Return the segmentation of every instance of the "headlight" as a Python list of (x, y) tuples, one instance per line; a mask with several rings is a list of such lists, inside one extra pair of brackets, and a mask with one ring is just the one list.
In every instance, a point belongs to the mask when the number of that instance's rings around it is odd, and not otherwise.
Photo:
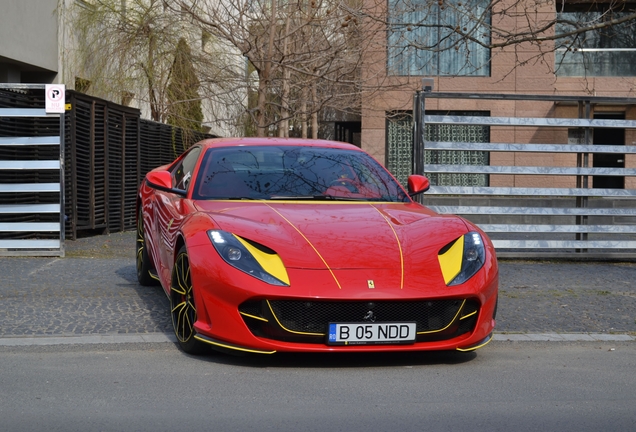
[(219, 230), (209, 230), (208, 235), (216, 250), (226, 263), (254, 277), (272, 285), (285, 286), (289, 286), (289, 279), (285, 268), (279, 256), (272, 250), (263, 246), (248, 241), (228, 232)]
[(438, 258), (444, 279), (445, 283), (449, 286), (461, 284), (465, 282), (473, 276), (483, 265), (485, 261), (485, 250), (482, 238), (478, 232), (470, 232), (445, 246), (438, 254)]

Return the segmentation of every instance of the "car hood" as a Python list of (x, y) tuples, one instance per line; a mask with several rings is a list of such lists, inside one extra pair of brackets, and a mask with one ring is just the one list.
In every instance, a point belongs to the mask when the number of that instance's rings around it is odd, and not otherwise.
[(288, 269), (371, 270), (382, 270), (393, 271), (401, 268), (406, 272), (415, 271), (419, 268), (433, 266), (438, 269), (437, 254), (440, 249), (467, 232), (466, 224), (457, 216), (441, 215), (414, 203), (341, 203), (239, 202), (235, 203), (208, 201), (199, 201), (195, 204), (199, 210), (207, 213), (220, 229), (271, 248), (278, 254)]

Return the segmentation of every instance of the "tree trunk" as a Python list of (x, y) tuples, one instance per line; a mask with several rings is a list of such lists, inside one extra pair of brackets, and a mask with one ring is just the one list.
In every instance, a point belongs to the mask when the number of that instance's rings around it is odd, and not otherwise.
[(269, 88), (271, 76), (272, 63), (276, 26), (277, 5), (278, 0), (271, 0), (271, 11), (269, 35), (268, 46), (263, 69), (259, 76), (259, 90), (257, 112), (257, 118), (258, 122), (257, 127), (257, 134), (260, 138), (266, 136), (267, 123), (266, 114), (267, 95)]
[(312, 138), (317, 140), (318, 136), (318, 107), (319, 105), (317, 99), (317, 93), (316, 84), (315, 81), (312, 85), (312, 113), (311, 117), (312, 121)]
[[(289, 80), (290, 78), (290, 70), (283, 65), (280, 66), (283, 68), (283, 78), (281, 96), (281, 106), (279, 128), (279, 137), (289, 137), (289, 116), (288, 101), (290, 90)], [(291, 9), (292, 2), (289, 2), (289, 12), (287, 15), (285, 30), (283, 49), (283, 58), (287, 57), (288, 51), (289, 35), (289, 31), (292, 13), (292, 7)]]
[(148, 49), (147, 72), (148, 89), (149, 97), (149, 102), (152, 120), (158, 122), (162, 122), (161, 113), (158, 106), (158, 100), (156, 92), (154, 64), (154, 52), (156, 48), (155, 38), (151, 29), (145, 29), (148, 33)]
[(307, 87), (303, 87), (302, 92), (301, 113), (300, 111), (301, 121), (301, 138), (308, 138), (307, 115), (307, 106), (308, 92)]

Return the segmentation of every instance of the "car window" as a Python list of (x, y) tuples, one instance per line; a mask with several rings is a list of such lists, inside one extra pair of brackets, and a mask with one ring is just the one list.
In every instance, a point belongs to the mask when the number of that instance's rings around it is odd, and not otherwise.
[(193, 172), (201, 150), (201, 147), (196, 147), (191, 150), (188, 153), (173, 169), (173, 187), (178, 189), (187, 190), (192, 178)]
[(360, 151), (331, 148), (300, 146), (242, 146), (210, 149), (204, 155), (193, 195), (193, 199), (281, 199), (290, 198), (353, 199), (377, 201), (409, 201), (404, 191), (383, 167), (367, 154)]

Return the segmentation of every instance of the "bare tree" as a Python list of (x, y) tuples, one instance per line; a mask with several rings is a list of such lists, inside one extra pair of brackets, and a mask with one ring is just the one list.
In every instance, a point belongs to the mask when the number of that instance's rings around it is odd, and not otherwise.
[(151, 118), (157, 121), (164, 121), (167, 114), (165, 93), (176, 47), (180, 36), (179, 29), (174, 26), (174, 17), (163, 13), (163, 8), (160, 1), (154, 0), (129, 2), (118, 0), (97, 0), (93, 2), (77, 2), (73, 12), (73, 27), (77, 36), (74, 69), (77, 75), (90, 82), (90, 91), (97, 96), (113, 98), (120, 90), (135, 94), (135, 98), (148, 104)]
[(261, 136), (272, 134), (287, 136), (291, 125), (298, 124), (305, 135), (310, 128), (313, 137), (318, 137), (318, 113), (325, 108), (359, 111), (360, 104), (359, 91), (360, 70), (363, 48), (357, 39), (361, 34), (355, 26), (356, 21), (340, 3), (332, 0), (300, 0), (285, 2), (273, 0), (238, 1), (200, 1), (194, 2), (180, 1), (173, 7), (189, 13), (194, 21), (205, 31), (228, 42), (242, 53), (256, 78), (250, 81), (256, 85), (253, 105), (248, 106), (247, 114), (255, 126), (257, 134)]
[[(164, 0), (96, 0), (89, 2), (78, 1), (74, 3), (71, 22), (75, 33), (74, 63), (71, 67), (75, 72), (79, 89), (97, 96), (119, 101), (133, 100), (153, 120), (183, 126), (202, 125), (198, 110), (192, 110), (192, 106), (203, 102), (203, 109), (209, 122), (222, 124), (227, 129), (236, 122), (236, 109), (227, 107), (241, 106), (244, 100), (237, 92), (233, 79), (237, 76), (236, 60), (229, 51), (190, 23), (186, 14), (168, 8)], [(184, 45), (190, 52), (186, 54), (189, 72), (174, 76), (174, 72), (185, 72), (177, 66), (184, 64)], [(199, 91), (190, 90), (195, 84)]]
[(634, 47), (636, 12), (629, 2), (586, 3), (545, 0), (175, 0), (96, 0), (78, 9), (76, 27), (82, 42), (81, 69), (94, 88), (110, 94), (122, 90), (135, 93), (137, 98), (148, 105), (152, 119), (165, 121), (175, 104), (186, 106), (168, 97), (167, 90), (179, 40), (185, 36), (191, 46), (200, 38), (203, 49), (192, 49), (191, 61), (199, 82), (199, 93), (206, 115), (233, 124), (239, 134), (318, 136), (319, 114), (330, 112), (360, 114), (363, 100), (393, 90), (416, 89), (420, 84), (408, 77), (427, 76), (489, 75), (491, 61), (500, 51), (515, 52), (515, 60), (509, 64), (509, 71), (530, 62), (544, 61), (552, 71), (568, 67), (569, 59), (602, 40)]

